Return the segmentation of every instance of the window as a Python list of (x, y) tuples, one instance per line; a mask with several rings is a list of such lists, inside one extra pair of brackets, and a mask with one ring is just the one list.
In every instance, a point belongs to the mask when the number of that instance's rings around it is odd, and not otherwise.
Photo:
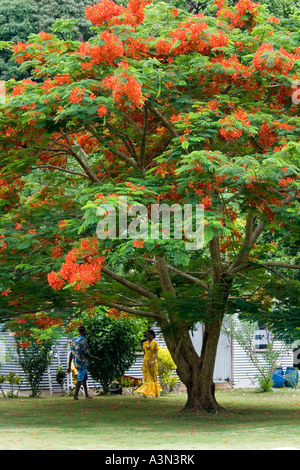
[(255, 350), (258, 351), (262, 351), (260, 352), (266, 351), (268, 343), (269, 345), (272, 340), (271, 335), (271, 333), (264, 327), (266, 326), (262, 324), (258, 324), (258, 329), (255, 333)]

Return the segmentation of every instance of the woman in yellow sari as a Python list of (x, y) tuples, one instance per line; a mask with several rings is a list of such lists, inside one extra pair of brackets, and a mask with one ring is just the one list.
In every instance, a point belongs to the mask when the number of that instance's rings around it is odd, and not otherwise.
[(158, 381), (157, 377), (158, 371), (157, 356), (159, 347), (158, 343), (154, 341), (155, 333), (152, 329), (147, 332), (147, 340), (143, 344), (144, 353), (143, 366), (142, 366), (144, 382), (142, 386), (138, 388), (135, 392), (143, 394), (143, 397), (158, 397), (162, 389)]

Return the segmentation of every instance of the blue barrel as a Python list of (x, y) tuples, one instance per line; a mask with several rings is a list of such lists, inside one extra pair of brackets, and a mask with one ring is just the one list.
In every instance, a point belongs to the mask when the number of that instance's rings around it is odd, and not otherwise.
[(299, 374), (298, 369), (297, 369), (294, 367), (288, 367), (286, 368), (285, 379), (285, 386), (288, 387), (297, 387), (298, 383), (298, 378)]
[(275, 369), (272, 376), (273, 384), (273, 388), (280, 388), (284, 387), (285, 382), (284, 373), (282, 367), (280, 367)]

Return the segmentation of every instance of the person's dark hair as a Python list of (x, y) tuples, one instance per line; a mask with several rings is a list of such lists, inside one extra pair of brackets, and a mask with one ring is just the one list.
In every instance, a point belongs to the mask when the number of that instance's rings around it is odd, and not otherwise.
[(82, 325), (78, 328), (78, 332), (81, 333), (86, 331), (86, 328)]
[(150, 329), (146, 332), (149, 333), (155, 338), (156, 335), (154, 330)]

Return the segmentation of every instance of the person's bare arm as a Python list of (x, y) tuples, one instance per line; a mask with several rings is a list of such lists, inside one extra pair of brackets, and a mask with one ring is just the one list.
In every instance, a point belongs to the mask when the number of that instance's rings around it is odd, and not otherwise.
[(154, 356), (152, 361), (150, 362), (149, 367), (152, 368), (154, 364), (156, 359), (157, 359), (158, 349), (156, 349), (155, 352)]
[(90, 353), (87, 353), (86, 356), (88, 359), (100, 361), (101, 359), (99, 357), (91, 355)]
[(69, 355), (68, 367), (67, 372), (68, 373), (72, 372), (71, 371), (72, 354), (71, 352)]

